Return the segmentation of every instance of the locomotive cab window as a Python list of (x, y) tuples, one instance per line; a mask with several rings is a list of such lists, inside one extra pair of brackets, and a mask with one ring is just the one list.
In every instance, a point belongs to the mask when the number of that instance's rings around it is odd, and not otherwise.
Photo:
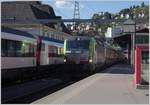
[(66, 48), (67, 50), (76, 49), (83, 49), (87, 50), (89, 47), (90, 40), (70, 40), (72, 41), (67, 41), (67, 45)]

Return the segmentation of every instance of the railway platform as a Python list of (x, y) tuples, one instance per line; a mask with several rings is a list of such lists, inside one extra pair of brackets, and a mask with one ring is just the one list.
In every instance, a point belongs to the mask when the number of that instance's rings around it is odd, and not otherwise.
[(69, 86), (58, 91), (40, 99), (33, 102), (32, 104), (148, 104), (149, 102), (149, 89), (137, 89), (134, 87), (133, 80), (133, 71), (129, 65), (123, 64), (117, 64), (101, 72), (99, 72), (91, 76), (84, 79)]

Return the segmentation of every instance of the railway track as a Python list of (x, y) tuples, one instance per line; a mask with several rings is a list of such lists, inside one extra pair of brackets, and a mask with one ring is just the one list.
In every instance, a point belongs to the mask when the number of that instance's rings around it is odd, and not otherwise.
[[(75, 82), (71, 81), (73, 82), (68, 81), (64, 81), (57, 79), (57, 80), (42, 79), (43, 80), (38, 80), (34, 81), (34, 85), (33, 82), (27, 83), (26, 82), (26, 87), (24, 84), (23, 86), (25, 87), (21, 87), (21, 85), (19, 90), (19, 87), (17, 91), (17, 87), (16, 85), (16, 89), (14, 89), (7, 91), (8, 89), (7, 90), (5, 89), (6, 94), (2, 89), (3, 93), (2, 91), (2, 104), (14, 104), (21, 103), (19, 104), (24, 103), (22, 104), (30, 103), (49, 94), (50, 94), (66, 86), (71, 85), (69, 84), (76, 82), (74, 81)], [(47, 83), (42, 82), (42, 83), (39, 81), (47, 81)], [(32, 86), (29, 86), (29, 84), (32, 84)]]
[[(58, 67), (60, 68), (58, 68), (57, 68), (56, 72), (48, 72), (46, 74), (42, 74), (45, 76), (35, 75), (38, 76), (34, 79), (30, 79), (21, 83), (15, 84), (9, 86), (3, 87), (1, 93), (2, 91), (2, 104), (10, 104), (15, 103), (13, 104), (20, 103), (30, 103), (36, 100), (54, 92), (65, 87), (78, 81), (82, 79), (82, 78), (75, 79), (71, 77), (68, 73), (62, 72), (61, 72), (58, 70), (63, 69), (62, 66)], [(41, 74), (40, 71), (39, 74)]]
[[(25, 104), (30, 103), (45, 96), (57, 91), (61, 89), (78, 81), (91, 75), (93, 74), (87, 75), (84, 77), (76, 78), (72, 78), (72, 75), (68, 74), (67, 71), (65, 71), (65, 66), (59, 66), (59, 68), (58, 67), (55, 73), (54, 71), (51, 75), (49, 71), (49, 73), (45, 74), (47, 76), (41, 76), (35, 79), (33, 79), (24, 83), (15, 84), (15, 85), (3, 88), (2, 89), (2, 99), (2, 104), (18, 104), (16, 103)], [(103, 68), (102, 67), (100, 71), (103, 72), (103, 71), (106, 67)], [(59, 69), (63, 69), (65, 72), (64, 72)]]
[(43, 66), (40, 67), (40, 70), (34, 70), (34, 67), (33, 70), (26, 70), (26, 72), (19, 72), (19, 75), (17, 77), (13, 77), (5, 79), (2, 79), (2, 88), (10, 87), (11, 86), (20, 84), (28, 82), (34, 80), (42, 79), (43, 78), (54, 77), (54, 78), (59, 76), (61, 74), (59, 74), (61, 70), (60, 69), (64, 70), (63, 69), (62, 64), (61, 65)]

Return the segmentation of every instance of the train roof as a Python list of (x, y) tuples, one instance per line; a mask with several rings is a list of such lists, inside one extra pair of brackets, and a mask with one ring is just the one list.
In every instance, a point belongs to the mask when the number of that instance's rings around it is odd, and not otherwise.
[(22, 31), (19, 30), (6, 27), (1, 27), (1, 31), (3, 32), (15, 34), (20, 36), (31, 37), (29, 38), (34, 38), (34, 36), (32, 34)]
[(68, 40), (76, 40), (78, 38), (84, 40), (90, 40), (90, 39), (95, 37), (83, 36), (73, 36), (67, 39)]
[(63, 44), (65, 42), (61, 40), (60, 40), (47, 37), (43, 36), (41, 38), (43, 39), (41, 40), (50, 41)]
[(43, 43), (54, 46), (61, 47), (63, 48), (64, 44), (64, 41), (60, 40), (47, 37), (43, 36), (41, 37), (42, 39), (42, 43)]
[[(19, 30), (6, 27), (2, 27), (1, 30), (1, 31), (6, 33), (13, 34), (20, 36), (23, 36), (29, 38), (35, 39), (37, 37), (33, 37), (35, 36), (27, 32)], [(56, 39), (50, 38), (45, 36), (41, 36), (42, 40), (45, 41), (50, 44), (57, 44), (58, 46), (62, 46), (64, 42), (64, 41)]]

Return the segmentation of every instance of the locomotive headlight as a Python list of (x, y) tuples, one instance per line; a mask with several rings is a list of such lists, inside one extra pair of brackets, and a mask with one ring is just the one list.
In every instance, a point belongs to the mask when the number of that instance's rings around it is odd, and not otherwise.
[(92, 59), (89, 59), (89, 62), (92, 63)]
[(64, 59), (64, 62), (66, 62), (66, 59)]

